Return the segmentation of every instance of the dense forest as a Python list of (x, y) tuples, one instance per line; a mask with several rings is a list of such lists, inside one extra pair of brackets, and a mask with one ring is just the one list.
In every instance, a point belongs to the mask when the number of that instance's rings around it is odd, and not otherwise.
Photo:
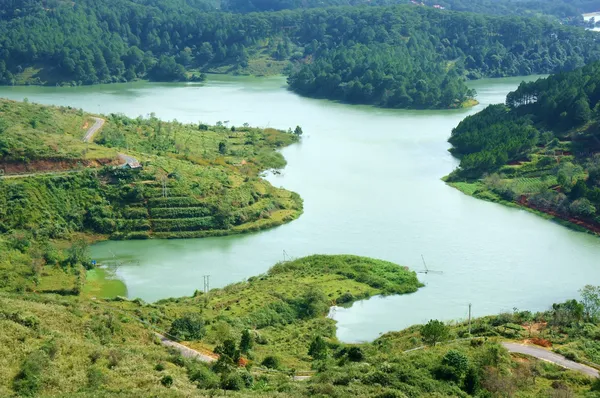
[(584, 23), (581, 13), (594, 12), (600, 10), (600, 0), (555, 0), (551, 1), (531, 0), (427, 0), (420, 1), (402, 0), (305, 0), (222, 0), (221, 9), (228, 11), (244, 13), (249, 12), (274, 11), (301, 8), (312, 8), (334, 6), (358, 6), (363, 5), (378, 6), (404, 4), (411, 4), (450, 10), (496, 15), (543, 16), (560, 20), (565, 23), (580, 26)]
[(470, 180), (483, 177), (481, 191), (491, 192), (504, 200), (517, 201), (521, 204), (573, 221), (581, 220), (583, 227), (599, 232), (600, 219), (597, 215), (600, 203), (600, 63), (596, 62), (574, 71), (557, 74), (544, 79), (522, 83), (517, 90), (508, 94), (506, 98), (506, 105), (492, 105), (481, 112), (462, 121), (453, 131), (449, 141), (453, 146), (451, 151), (461, 159), (460, 166), (451, 176), (452, 181)]
[(600, 46), (595, 34), (544, 19), (527, 19), (519, 17), (496, 17), (454, 12), (410, 5), (382, 7), (346, 7), (243, 14), (206, 12), (203, 3), (163, 2), (158, 3), (106, 0), (99, 2), (83, 1), (74, 3), (9, 2), (0, 21), (0, 84), (88, 84), (134, 80), (139, 78), (163, 81), (203, 80), (202, 72), (225, 66), (228, 72), (242, 72), (258, 59), (266, 65), (287, 62), (290, 87), (301, 94), (390, 107), (441, 108), (459, 105), (472, 96), (462, 78), (494, 77), (571, 70), (600, 57)]

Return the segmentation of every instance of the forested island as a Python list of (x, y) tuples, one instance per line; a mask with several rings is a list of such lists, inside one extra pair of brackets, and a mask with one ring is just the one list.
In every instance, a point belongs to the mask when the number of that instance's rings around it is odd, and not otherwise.
[(47, 7), (43, 2), (9, 3), (0, 20), (0, 84), (18, 84), (79, 85), (148, 79), (158, 81), (202, 81), (206, 72), (267, 74), (287, 72), (290, 89), (304, 95), (395, 108), (453, 108), (471, 104), (475, 93), (467, 88), (465, 79), (522, 75), (572, 70), (600, 57), (600, 45), (594, 33), (563, 25), (548, 18), (503, 17), (457, 12), (413, 5), (369, 7), (340, 7), (240, 14), (209, 12), (204, 3), (163, 2), (159, 4), (109, 0), (98, 2), (84, 0), (75, 4), (56, 2)]
[(462, 121), (453, 131), (449, 141), (453, 146), (451, 152), (460, 158), (460, 167), (447, 178), (453, 185), (479, 198), (518, 204), (600, 234), (600, 218), (597, 212), (600, 207), (600, 63), (596, 62), (571, 72), (557, 74), (534, 82), (522, 83), (517, 90), (506, 95), (506, 104), (492, 105), (481, 112)]

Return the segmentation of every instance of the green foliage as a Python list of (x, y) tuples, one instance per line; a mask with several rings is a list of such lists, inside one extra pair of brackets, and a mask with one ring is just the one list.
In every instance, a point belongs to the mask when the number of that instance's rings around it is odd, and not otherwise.
[(587, 321), (594, 322), (598, 321), (600, 314), (600, 286), (586, 285), (579, 292), (582, 298), (581, 303), (583, 306), (585, 317)]
[(438, 374), (443, 378), (457, 381), (461, 381), (466, 374), (469, 368), (469, 361), (467, 356), (461, 352), (456, 350), (449, 350), (442, 359), (441, 366), (438, 370)]
[(600, 163), (598, 137), (598, 114), (591, 109), (597, 109), (600, 102), (600, 63), (596, 62), (574, 71), (556, 74), (544, 79), (522, 83), (517, 90), (508, 94), (506, 98), (506, 105), (492, 105), (481, 112), (463, 120), (453, 131), (449, 141), (453, 146), (451, 152), (460, 158), (460, 167), (449, 176), (450, 181), (471, 180), (483, 177), (484, 188), (464, 191), (486, 200), (516, 202), (535, 210), (594, 231), (598, 230), (600, 221), (597, 216), (600, 205), (600, 181), (597, 177)]
[(242, 332), (240, 343), (239, 347), (241, 352), (246, 354), (252, 349), (253, 345), (253, 339), (249, 329), (244, 329)]
[(278, 369), (280, 366), (280, 360), (277, 356), (269, 355), (271, 356), (266, 356), (261, 363), (261, 365), (266, 367), (270, 369)]
[(172, 376), (168, 375), (166, 375), (162, 377), (160, 381), (162, 385), (168, 388), (170, 388), (173, 384), (173, 380)]
[(15, 378), (13, 384), (14, 391), (23, 396), (36, 396), (42, 384), (42, 374), (50, 364), (50, 360), (47, 354), (41, 349), (30, 354), (25, 360), (21, 367), (20, 371)]
[(326, 358), (328, 354), (328, 348), (326, 343), (321, 336), (317, 335), (313, 340), (310, 345), (308, 350), (308, 354), (315, 360), (322, 360)]
[(435, 346), (436, 343), (441, 342), (449, 338), (449, 328), (442, 322), (438, 320), (430, 320), (426, 325), (422, 326), (420, 332), (423, 340), (426, 344), (430, 345)]
[(85, 268), (90, 269), (93, 267), (91, 263), (91, 257), (89, 248), (89, 244), (83, 239), (78, 239), (73, 242), (71, 246), (67, 251), (67, 256), (66, 261), (72, 266), (82, 264)]
[(307, 319), (323, 316), (328, 312), (330, 306), (327, 300), (327, 298), (323, 291), (316, 287), (311, 286), (294, 304), (296, 311), (300, 318)]
[(183, 317), (175, 319), (172, 323), (168, 333), (178, 339), (188, 341), (201, 339), (204, 335), (206, 331), (204, 321), (199, 315), (190, 313)]

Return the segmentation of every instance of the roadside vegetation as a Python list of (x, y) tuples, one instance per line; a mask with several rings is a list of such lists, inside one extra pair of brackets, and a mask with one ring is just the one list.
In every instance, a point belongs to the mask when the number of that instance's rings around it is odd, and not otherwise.
[(600, 219), (597, 212), (600, 207), (600, 138), (598, 124), (600, 117), (600, 85), (600, 63), (593, 63), (585, 67), (572, 72), (557, 74), (531, 83), (522, 83), (516, 91), (508, 94), (505, 105), (493, 105), (461, 122), (453, 131), (449, 141), (453, 146), (451, 152), (460, 158), (460, 166), (446, 179), (450, 184), (466, 193), (482, 199), (520, 206), (580, 229), (600, 233)]

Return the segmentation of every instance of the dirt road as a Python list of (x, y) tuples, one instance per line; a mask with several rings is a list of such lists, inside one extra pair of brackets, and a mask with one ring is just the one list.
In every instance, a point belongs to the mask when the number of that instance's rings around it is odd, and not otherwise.
[(86, 134), (83, 139), (84, 142), (92, 142), (92, 140), (94, 136), (104, 124), (105, 120), (101, 118), (95, 117), (91, 117), (95, 121), (93, 125), (87, 130)]
[(184, 357), (197, 359), (203, 362), (209, 363), (213, 362), (217, 360), (215, 357), (209, 356), (178, 343), (158, 333), (155, 333), (160, 340), (163, 345), (173, 348), (180, 352)]
[(568, 369), (574, 370), (595, 378), (600, 378), (599, 371), (591, 367), (567, 359), (563, 356), (539, 347), (507, 342), (503, 342), (502, 345), (510, 352), (528, 355), (542, 360), (547, 361)]

